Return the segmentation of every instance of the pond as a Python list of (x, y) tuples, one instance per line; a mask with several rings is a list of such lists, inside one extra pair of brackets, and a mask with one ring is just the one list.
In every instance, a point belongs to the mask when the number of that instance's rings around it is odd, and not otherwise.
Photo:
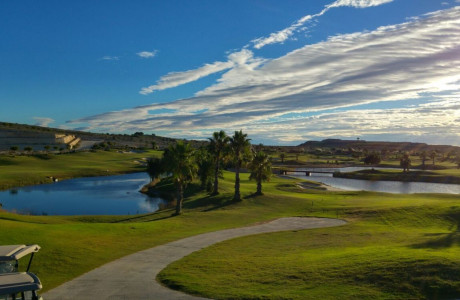
[(56, 183), (22, 187), (0, 192), (0, 202), (5, 210), (12, 211), (23, 214), (46, 215), (126, 215), (139, 214), (153, 212), (159, 209), (161, 205), (166, 204), (166, 201), (160, 198), (153, 198), (139, 192), (142, 186), (146, 184), (150, 181), (149, 176), (145, 173), (134, 173), (123, 175), (79, 178), (61, 181)]
[[(389, 181), (376, 181), (352, 179), (338, 178), (332, 177), (332, 172), (338, 171), (343, 172), (351, 172), (368, 168), (356, 167), (347, 168), (320, 168), (308, 169), (309, 171), (313, 171), (310, 176), (306, 176), (293, 173), (288, 175), (323, 183), (336, 188), (352, 191), (370, 191), (394, 193), (408, 194), (417, 193), (435, 193), (460, 194), (460, 185), (454, 184), (429, 183), (423, 182), (411, 182)], [(330, 174), (314, 173), (314, 171), (321, 172), (331, 172)], [(300, 168), (296, 170), (308, 170), (306, 169)]]

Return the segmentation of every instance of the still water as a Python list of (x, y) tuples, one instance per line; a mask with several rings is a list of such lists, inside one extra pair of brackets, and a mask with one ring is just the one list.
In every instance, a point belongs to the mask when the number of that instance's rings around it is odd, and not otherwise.
[(149, 182), (149, 176), (145, 173), (133, 173), (123, 175), (81, 178), (66, 180), (50, 184), (46, 184), (17, 188), (7, 191), (0, 192), (0, 202), (5, 210), (9, 211), (13, 211), (24, 214), (47, 215), (121, 215), (138, 214), (152, 212), (158, 210), (160, 205), (166, 203), (162, 198), (153, 198), (139, 192), (142, 186)]
[[(408, 194), (417, 193), (435, 193), (460, 194), (460, 185), (456, 184), (443, 184), (437, 183), (415, 182), (385, 181), (375, 181), (351, 179), (337, 178), (332, 177), (332, 172), (338, 171), (343, 172), (350, 172), (365, 169), (367, 168), (360, 168), (350, 167), (348, 168), (312, 168), (308, 170), (313, 171), (310, 176), (303, 176), (299, 174), (292, 173), (288, 175), (314, 181), (321, 182), (330, 186), (344, 190), (355, 191), (370, 191), (394, 193)], [(331, 174), (314, 173), (314, 171), (321, 172), (331, 172)], [(296, 169), (299, 170), (305, 170), (307, 169)]]

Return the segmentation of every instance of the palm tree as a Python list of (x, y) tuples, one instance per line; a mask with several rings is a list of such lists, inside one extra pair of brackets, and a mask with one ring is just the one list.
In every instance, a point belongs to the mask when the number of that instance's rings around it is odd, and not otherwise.
[(403, 169), (403, 172), (406, 172), (406, 169), (409, 173), (409, 169), (411, 165), (411, 160), (408, 153), (406, 153), (401, 157), (400, 161), (400, 165)]
[(268, 155), (261, 151), (255, 153), (252, 160), (249, 164), (249, 168), (251, 171), (250, 176), (250, 180), (256, 180), (257, 184), (257, 190), (256, 195), (262, 195), (262, 181), (269, 181), (270, 177), (272, 174), (271, 166), (271, 162)]
[(426, 151), (422, 151), (419, 155), (419, 156), (422, 161), (422, 169), (426, 169), (426, 165), (427, 153)]
[(183, 193), (188, 183), (192, 181), (197, 172), (197, 166), (195, 160), (193, 148), (189, 144), (185, 144), (182, 142), (178, 142), (173, 147), (172, 145), (163, 153), (163, 160), (165, 171), (169, 172), (177, 189), (178, 194), (176, 206), (176, 215), (180, 215), (182, 211)]
[(151, 181), (153, 181), (158, 178), (160, 177), (160, 175), (164, 173), (164, 168), (162, 160), (159, 158), (149, 158), (147, 161), (147, 173), (149, 174)]
[(243, 134), (242, 130), (239, 131), (235, 131), (234, 135), (230, 139), (230, 146), (235, 165), (235, 188), (234, 201), (241, 201), (240, 190), (240, 180), (239, 176), (240, 170), (246, 155), (249, 153), (250, 145), (250, 139), (247, 139), (247, 134)]
[(435, 165), (435, 161), (437, 154), (437, 152), (438, 151), (434, 150), (430, 153), (430, 157), (432, 160), (432, 164)]
[(201, 184), (201, 188), (206, 190), (210, 192), (213, 186), (212, 181), (214, 178), (214, 160), (209, 151), (206, 148), (202, 147), (195, 153), (198, 170), (198, 174)]
[(281, 162), (284, 163), (285, 155), (286, 157), (285, 153), (282, 153), (278, 156), (281, 158)]
[(212, 154), (214, 158), (214, 183), (213, 190), (212, 194), (214, 195), (218, 194), (218, 179), (220, 171), (220, 165), (225, 147), (227, 146), (230, 139), (223, 130), (218, 132), (214, 132), (212, 138), (209, 138), (210, 142), (209, 146), (209, 150)]

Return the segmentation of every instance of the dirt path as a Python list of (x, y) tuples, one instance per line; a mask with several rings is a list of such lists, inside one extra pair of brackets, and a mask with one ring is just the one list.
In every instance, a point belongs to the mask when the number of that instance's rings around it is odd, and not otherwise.
[(193, 252), (219, 242), (238, 237), (262, 233), (330, 227), (344, 225), (345, 221), (336, 219), (291, 217), (278, 219), (270, 222), (247, 227), (223, 230), (190, 237), (135, 253), (109, 263), (91, 271), (52, 290), (42, 295), (45, 300), (84, 299), (163, 299), (204, 299), (168, 289), (156, 281), (157, 274), (169, 264)]

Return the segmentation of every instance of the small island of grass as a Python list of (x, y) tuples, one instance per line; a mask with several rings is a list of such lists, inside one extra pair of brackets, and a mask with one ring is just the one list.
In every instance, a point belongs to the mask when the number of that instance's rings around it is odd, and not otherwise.
[(343, 172), (335, 172), (333, 175), (334, 177), (351, 179), (356, 179), (378, 181), (391, 181), (414, 182), (444, 183), (445, 184), (460, 184), (460, 176), (450, 175), (446, 175), (442, 173), (433, 171), (414, 170), (410, 171), (404, 172), (397, 170), (367, 169), (369, 170), (361, 170), (353, 172), (341, 173)]

